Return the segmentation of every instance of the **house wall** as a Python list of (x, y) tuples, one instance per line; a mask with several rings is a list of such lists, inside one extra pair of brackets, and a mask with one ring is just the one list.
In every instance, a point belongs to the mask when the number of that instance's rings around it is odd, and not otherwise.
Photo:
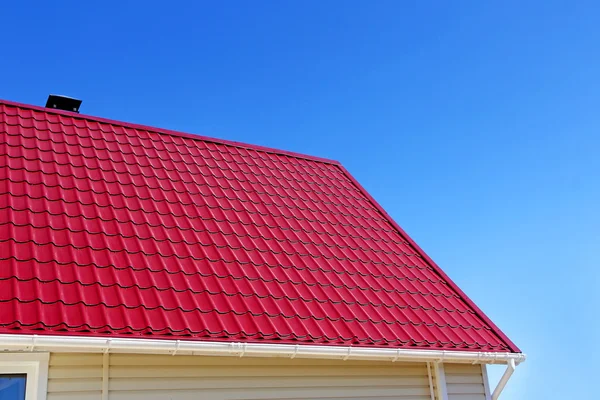
[[(426, 363), (400, 363), (297, 359), (220, 357), (113, 354), (105, 356), (101, 354), (51, 353), (49, 365), (48, 400), (139, 400), (169, 399), (173, 400), (204, 399), (224, 400), (293, 399), (374, 399), (431, 400)], [(449, 400), (486, 400), (483, 394), (483, 383), (480, 367), (448, 364), (446, 368)], [(102, 397), (103, 373), (106, 377), (107, 397)], [(103, 370), (103, 357), (107, 358), (108, 362)]]
[(463, 364), (444, 364), (448, 398), (448, 400), (486, 400), (485, 389), (481, 365)]
[(83, 354), (75, 353), (71, 354), (61, 353), (51, 353), (49, 362), (48, 379), (48, 400), (63, 399), (100, 400), (102, 392), (102, 383), (103, 365), (102, 354)]

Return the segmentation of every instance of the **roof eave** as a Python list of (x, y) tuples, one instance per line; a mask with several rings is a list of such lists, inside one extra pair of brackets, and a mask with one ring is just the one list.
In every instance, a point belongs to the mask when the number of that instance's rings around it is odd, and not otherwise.
[(344, 346), (271, 344), (261, 343), (224, 342), (119, 338), (66, 336), (0, 334), (0, 351), (28, 351), (122, 353), (219, 356), (256, 357), (308, 358), (319, 359), (360, 360), (385, 361), (424, 361), (490, 364), (508, 364), (511, 360), (518, 364), (525, 361), (526, 355), (522, 353), (464, 351), (454, 350), (399, 349), (375, 347), (350, 347)]

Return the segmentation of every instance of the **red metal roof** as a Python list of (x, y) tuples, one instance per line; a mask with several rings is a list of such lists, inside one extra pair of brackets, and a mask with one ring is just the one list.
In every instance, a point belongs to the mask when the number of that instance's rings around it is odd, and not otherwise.
[(8, 102), (0, 100), (0, 333), (109, 336), (411, 348), (514, 352), (520, 351), (447, 277), (365, 191), (338, 162), (281, 151)]

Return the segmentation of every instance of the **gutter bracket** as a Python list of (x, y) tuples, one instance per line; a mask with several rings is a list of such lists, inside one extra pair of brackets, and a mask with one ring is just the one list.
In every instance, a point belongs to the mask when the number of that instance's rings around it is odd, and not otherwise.
[(293, 359), (295, 358), (298, 352), (299, 348), (299, 346), (297, 345), (295, 345), (293, 354), (292, 354), (290, 358)]
[(179, 349), (180, 345), (180, 340), (176, 340), (176, 345), (174, 350), (171, 355), (174, 356), (176, 355)]
[(349, 346), (347, 354), (343, 359), (343, 361), (345, 361), (349, 359), (350, 357), (352, 348), (350, 347)]
[(36, 344), (36, 342), (38, 335), (36, 334), (34, 334), (32, 338), (32, 342), (30, 347), (27, 350), (31, 352), (33, 352), (35, 348)]

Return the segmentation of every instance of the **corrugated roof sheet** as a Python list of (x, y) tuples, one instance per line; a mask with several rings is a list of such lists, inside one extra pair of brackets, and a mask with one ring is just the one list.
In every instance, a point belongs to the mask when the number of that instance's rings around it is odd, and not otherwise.
[(0, 333), (70, 334), (205, 340), (351, 345), (489, 351), (519, 351), (387, 215), (339, 163), (296, 154), (2, 101), (0, 105)]

